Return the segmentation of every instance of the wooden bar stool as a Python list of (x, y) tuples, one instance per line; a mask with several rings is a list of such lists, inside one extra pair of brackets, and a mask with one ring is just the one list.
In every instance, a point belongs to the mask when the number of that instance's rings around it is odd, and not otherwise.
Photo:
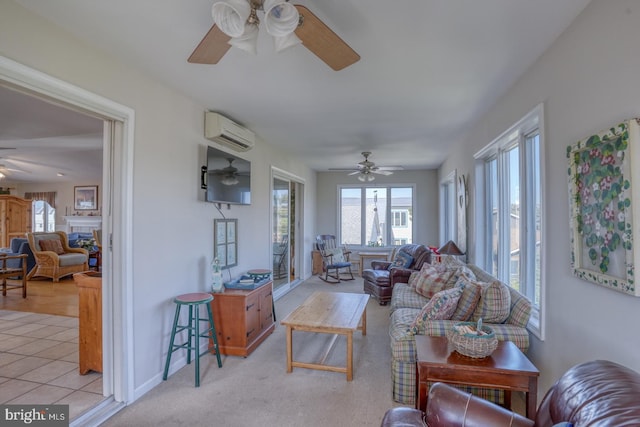
[[(213, 299), (212, 295), (208, 293), (190, 293), (176, 296), (173, 301), (177, 304), (174, 319), (169, 348), (164, 371), (163, 380), (167, 380), (168, 372), (172, 353), (177, 350), (183, 348), (187, 349), (187, 363), (191, 364), (191, 351), (194, 350), (195, 362), (195, 386), (200, 387), (200, 370), (199, 359), (202, 354), (209, 352), (199, 353), (199, 339), (203, 338), (208, 340), (212, 338), (219, 368), (222, 366), (218, 344), (217, 335), (215, 327), (210, 303)], [(188, 306), (189, 310), (189, 318), (188, 325), (178, 325), (181, 308), (183, 306)], [(186, 342), (182, 344), (175, 344), (175, 334), (184, 330), (188, 330), (188, 338)], [(208, 317), (200, 319), (199, 310), (202, 303), (206, 306)], [(204, 331), (200, 333), (200, 321), (208, 321), (209, 327)]]

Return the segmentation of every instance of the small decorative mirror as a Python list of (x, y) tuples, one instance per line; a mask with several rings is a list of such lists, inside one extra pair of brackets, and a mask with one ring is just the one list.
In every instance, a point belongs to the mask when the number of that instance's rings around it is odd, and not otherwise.
[(214, 258), (218, 258), (220, 266), (224, 269), (236, 266), (237, 264), (237, 219), (214, 219)]

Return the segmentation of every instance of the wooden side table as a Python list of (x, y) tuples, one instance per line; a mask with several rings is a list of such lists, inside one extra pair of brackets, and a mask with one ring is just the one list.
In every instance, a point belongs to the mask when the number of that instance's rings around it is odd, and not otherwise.
[(358, 254), (360, 258), (359, 267), (359, 273), (361, 277), (363, 272), (365, 262), (368, 258), (369, 260), (378, 259), (384, 259), (385, 261), (389, 261), (389, 253), (385, 252), (359, 252)]
[(323, 270), (323, 262), (322, 257), (319, 250), (313, 250), (312, 253), (312, 275), (322, 274)]
[(428, 383), (441, 382), (452, 384), (501, 389), (505, 390), (505, 405), (510, 408), (511, 404), (511, 391), (523, 391), (526, 395), (526, 416), (532, 420), (535, 415), (536, 409), (538, 369), (533, 365), (513, 342), (507, 341), (499, 341), (498, 346), (491, 356), (481, 359), (472, 358), (462, 355), (455, 351), (446, 337), (436, 337), (416, 335), (417, 365), (416, 383), (417, 389), (416, 408), (425, 411), (428, 397)]

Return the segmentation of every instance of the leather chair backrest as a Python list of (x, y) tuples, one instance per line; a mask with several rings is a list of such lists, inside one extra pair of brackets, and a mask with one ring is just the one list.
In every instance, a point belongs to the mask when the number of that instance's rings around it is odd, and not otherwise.
[(413, 259), (412, 264), (408, 267), (411, 269), (420, 270), (425, 262), (431, 263), (431, 252), (426, 246), (419, 244), (407, 244), (402, 246), (397, 250), (409, 254)]
[(610, 361), (596, 360), (577, 365), (568, 370), (545, 395), (536, 414), (535, 427), (550, 427), (558, 423), (566, 421), (578, 426), (588, 425), (609, 426), (638, 425), (640, 418), (640, 374), (626, 367)]

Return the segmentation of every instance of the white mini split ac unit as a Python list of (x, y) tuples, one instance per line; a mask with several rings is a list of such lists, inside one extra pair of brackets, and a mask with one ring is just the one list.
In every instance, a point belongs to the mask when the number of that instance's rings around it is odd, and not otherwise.
[(250, 130), (241, 126), (229, 119), (215, 112), (205, 112), (205, 138), (219, 143), (238, 151), (247, 151), (254, 147), (255, 143), (255, 134)]

